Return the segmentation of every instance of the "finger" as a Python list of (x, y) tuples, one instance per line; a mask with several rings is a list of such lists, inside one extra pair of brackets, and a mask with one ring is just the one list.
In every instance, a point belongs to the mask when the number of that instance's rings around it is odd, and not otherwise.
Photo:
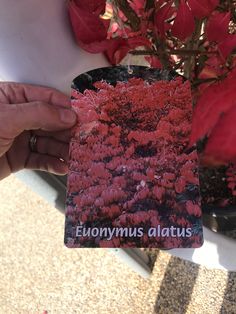
[(69, 151), (69, 145), (62, 142), (56, 141), (56, 140), (44, 137), (38, 137), (37, 139), (37, 143), (35, 149), (38, 153), (47, 155), (59, 158), (61, 158), (66, 161), (68, 161)]
[(66, 107), (70, 107), (70, 101), (69, 97), (57, 90), (52, 88), (39, 86), (35, 85), (9, 82), (0, 82), (0, 102), (4, 103), (8, 103), (15, 104), (20, 103), (40, 101), (49, 103), (58, 106)]
[(0, 131), (1, 137), (6, 138), (14, 138), (25, 130), (32, 130), (41, 129), (47, 131), (57, 131), (71, 128), (75, 124), (76, 120), (76, 114), (70, 109), (59, 108), (59, 107), (49, 105), (49, 104), (41, 102), (30, 102), (32, 103), (27, 103), (12, 105), (0, 105)]
[(51, 132), (39, 130), (35, 130), (34, 133), (35, 135), (39, 136), (52, 138), (59, 141), (66, 143), (69, 143), (72, 135), (71, 134), (71, 129), (66, 130), (54, 132)]
[(64, 175), (68, 173), (68, 168), (67, 164), (61, 161), (57, 158), (50, 156), (40, 154), (36, 153), (31, 153), (25, 165), (26, 170), (27, 169), (44, 171), (59, 175)]

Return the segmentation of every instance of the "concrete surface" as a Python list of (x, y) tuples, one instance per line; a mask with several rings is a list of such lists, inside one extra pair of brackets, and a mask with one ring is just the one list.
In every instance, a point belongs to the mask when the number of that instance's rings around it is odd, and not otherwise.
[(28, 313), (41, 314), (46, 310), (50, 313), (62, 314), (67, 313), (106, 314), (144, 314), (159, 313), (167, 314), (202, 313), (206, 314), (225, 313), (236, 314), (236, 273), (230, 273), (220, 270), (210, 270), (171, 256), (167, 252), (155, 250), (151, 252), (156, 254), (156, 261), (151, 279), (143, 279), (105, 249), (68, 249), (63, 246), (64, 216), (50, 206), (46, 202), (15, 178), (12, 176), (0, 182), (0, 211), (1, 215), (0, 230), (0, 245), (1, 249), (0, 258), (0, 314)]

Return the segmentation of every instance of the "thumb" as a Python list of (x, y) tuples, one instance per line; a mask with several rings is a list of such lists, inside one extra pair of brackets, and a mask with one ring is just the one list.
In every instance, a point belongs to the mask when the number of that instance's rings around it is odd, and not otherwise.
[(62, 107), (50, 105), (47, 103), (38, 101), (34, 102), (10, 105), (0, 105), (0, 125), (6, 126), (3, 131), (0, 126), (0, 137), (4, 136), (6, 138), (13, 138), (17, 136), (25, 130), (32, 130), (41, 129), (47, 131), (57, 131), (70, 128), (76, 123), (76, 115), (74, 111)]

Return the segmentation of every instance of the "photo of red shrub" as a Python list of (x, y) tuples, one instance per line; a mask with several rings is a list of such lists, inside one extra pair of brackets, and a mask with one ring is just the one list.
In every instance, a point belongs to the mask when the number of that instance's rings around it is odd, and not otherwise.
[(189, 147), (189, 136), (191, 131), (192, 111), (192, 100), (189, 82), (179, 77), (173, 77), (165, 71), (153, 70), (143, 67), (131, 67), (128, 72), (126, 67), (120, 67), (99, 69), (86, 73), (74, 80), (72, 87), (72, 106), (78, 117), (78, 122), (73, 131), (73, 136), (70, 146), (70, 156), (67, 198), (65, 244), (69, 247), (151, 247), (169, 248), (180, 247), (199, 247), (202, 243), (202, 233), (197, 153), (195, 147)]

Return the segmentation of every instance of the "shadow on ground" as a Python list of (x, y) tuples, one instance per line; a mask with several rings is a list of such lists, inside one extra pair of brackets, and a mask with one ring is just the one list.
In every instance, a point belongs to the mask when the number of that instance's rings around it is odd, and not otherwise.
[(156, 299), (155, 306), (155, 313), (159, 314), (162, 313), (169, 313), (182, 314), (186, 313), (189, 304), (191, 300), (191, 295), (198, 275), (199, 269), (199, 265), (195, 264), (185, 261), (183, 261), (176, 257), (171, 257), (171, 258), (166, 269), (165, 274), (160, 287), (159, 292)]
[(236, 272), (229, 272), (228, 274), (228, 278), (227, 285), (225, 291), (220, 313), (222, 314), (235, 313), (236, 313)]

